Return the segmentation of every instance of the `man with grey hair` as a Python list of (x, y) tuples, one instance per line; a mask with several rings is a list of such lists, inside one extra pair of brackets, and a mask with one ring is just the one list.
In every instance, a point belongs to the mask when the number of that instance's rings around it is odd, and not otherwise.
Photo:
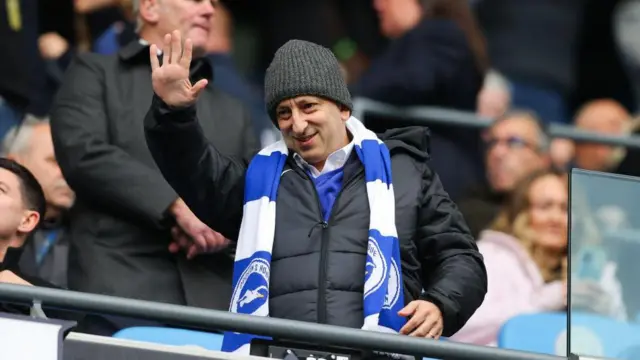
[[(69, 263), (69, 287), (74, 290), (214, 309), (227, 309), (231, 292), (232, 259), (226, 253), (218, 252), (228, 244), (222, 236), (199, 220), (159, 172), (145, 144), (143, 125), (144, 116), (151, 103), (153, 91), (150, 78), (149, 43), (159, 44), (158, 55), (162, 54), (165, 34), (176, 29), (188, 34), (193, 41), (195, 58), (188, 72), (193, 80), (206, 79), (213, 83), (213, 70), (203, 57), (217, 1), (169, 0), (140, 0), (135, 6), (140, 25), (137, 39), (122, 48), (117, 55), (79, 54), (70, 67), (53, 108), (51, 118), (54, 144), (62, 171), (77, 195), (77, 203), (74, 209), (71, 228)], [(207, 115), (203, 127), (203, 135), (227, 155), (238, 156), (253, 153), (256, 143), (248, 112), (238, 102), (212, 86), (207, 86), (197, 104), (199, 111)], [(138, 323), (114, 321), (110, 324), (96, 324), (88, 332), (110, 335), (122, 327)], [(206, 254), (195, 256), (195, 252), (181, 251), (180, 243), (195, 241)]]
[(459, 206), (473, 234), (476, 239), (480, 232), (488, 228), (498, 213), (505, 198), (513, 189), (518, 181), (537, 170), (549, 167), (551, 163), (549, 153), (549, 139), (541, 122), (534, 113), (522, 111), (513, 111), (496, 120), (488, 130), (484, 137), (486, 148), (485, 159), (486, 183), (477, 189), (473, 189), (459, 202)]
[(39, 277), (56, 285), (65, 287), (67, 283), (67, 267), (68, 239), (65, 235), (67, 227), (66, 216), (74, 201), (75, 196), (65, 180), (56, 159), (48, 120), (27, 116), (21, 126), (15, 126), (9, 130), (2, 142), (3, 155), (18, 162), (30, 171), (40, 184), (43, 190), (46, 202), (46, 210), (38, 228), (31, 235), (24, 248), (20, 263), (21, 269), (27, 274)]

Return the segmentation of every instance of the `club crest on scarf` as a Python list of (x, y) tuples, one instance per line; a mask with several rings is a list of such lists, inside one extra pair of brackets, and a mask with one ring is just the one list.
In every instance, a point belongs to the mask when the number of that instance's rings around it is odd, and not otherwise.
[(388, 273), (386, 261), (382, 255), (378, 242), (373, 237), (369, 237), (365, 274), (364, 298), (378, 290), (383, 284), (385, 279), (385, 275)]
[(265, 259), (257, 258), (251, 261), (240, 277), (232, 295), (231, 312), (238, 313), (261, 315), (262, 313), (266, 314), (268, 309), (260, 309), (267, 303), (268, 297), (268, 286), (270, 265)]

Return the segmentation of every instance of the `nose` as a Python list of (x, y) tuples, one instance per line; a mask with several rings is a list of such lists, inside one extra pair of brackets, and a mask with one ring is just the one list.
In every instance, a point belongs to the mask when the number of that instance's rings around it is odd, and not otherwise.
[(306, 128), (308, 124), (307, 120), (298, 112), (294, 111), (292, 115), (292, 133), (295, 135), (301, 135), (305, 133)]
[(202, 7), (202, 11), (201, 16), (203, 16), (209, 18), (213, 16), (215, 12), (215, 7), (218, 0), (203, 0), (202, 2), (201, 0)]
[(501, 142), (496, 142), (488, 151), (488, 158), (491, 159), (496, 159), (494, 160), (502, 159), (508, 153), (508, 149), (506, 145)]

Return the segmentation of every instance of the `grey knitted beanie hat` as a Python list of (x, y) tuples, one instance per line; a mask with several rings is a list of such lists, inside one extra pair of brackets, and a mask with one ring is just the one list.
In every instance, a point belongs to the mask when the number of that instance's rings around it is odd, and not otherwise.
[(265, 74), (265, 101), (269, 115), (273, 122), (277, 124), (275, 111), (278, 104), (283, 100), (294, 97), (308, 95), (322, 97), (336, 102), (343, 105), (352, 110), (353, 106), (350, 94), (336, 58), (330, 50), (322, 46), (310, 42), (299, 40), (290, 40), (277, 50), (272, 61)]

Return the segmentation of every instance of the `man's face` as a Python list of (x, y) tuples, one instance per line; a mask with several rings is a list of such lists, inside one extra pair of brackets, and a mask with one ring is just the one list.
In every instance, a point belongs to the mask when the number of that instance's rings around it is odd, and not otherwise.
[(350, 115), (349, 110), (342, 109), (333, 102), (322, 98), (311, 96), (302, 96), (282, 101), (276, 109), (276, 115), (282, 135), (288, 147), (300, 155), (304, 160), (320, 169), (324, 166), (324, 162), (330, 154), (346, 145), (349, 141), (345, 124)]
[[(29, 224), (28, 218), (36, 212), (27, 209), (23, 197), (19, 178), (13, 173), (0, 167), (0, 239), (14, 239), (17, 231), (28, 232), (32, 230), (35, 224)], [(12, 242), (11, 246), (20, 246), (23, 244), (13, 244)]]
[(373, 4), (379, 19), (379, 24), (382, 34), (389, 38), (395, 38), (399, 37), (412, 28), (420, 17), (422, 11), (417, 0), (374, 0)]
[(211, 27), (211, 23), (214, 12), (214, 6), (218, 0), (157, 0), (157, 15), (158, 17), (157, 26), (162, 36), (175, 30), (180, 30), (184, 39), (191, 38), (195, 52), (202, 51), (205, 47), (208, 40)]
[(539, 151), (539, 130), (533, 121), (525, 117), (513, 117), (499, 122), (490, 129), (485, 139), (487, 147), (486, 160), (486, 170), (489, 183), (493, 190), (499, 192), (506, 192), (511, 191), (517, 182), (524, 177), (544, 165), (544, 157)]
[[(606, 102), (598, 102), (587, 108), (580, 114), (576, 121), (576, 125), (581, 129), (611, 135), (621, 135), (624, 130), (624, 126), (629, 122), (629, 115), (624, 108), (614, 103)], [(608, 171), (612, 162), (615, 149), (614, 147), (602, 144), (588, 143), (577, 143), (575, 147), (576, 161), (577, 166), (584, 169), (598, 171)]]
[(25, 167), (31, 171), (42, 187), (44, 192), (48, 207), (57, 210), (65, 210), (71, 207), (75, 198), (74, 193), (70, 188), (64, 178), (55, 157), (54, 148), (51, 136), (50, 127), (48, 124), (42, 124), (34, 127), (28, 147), (23, 153), (15, 156), (16, 160)]

